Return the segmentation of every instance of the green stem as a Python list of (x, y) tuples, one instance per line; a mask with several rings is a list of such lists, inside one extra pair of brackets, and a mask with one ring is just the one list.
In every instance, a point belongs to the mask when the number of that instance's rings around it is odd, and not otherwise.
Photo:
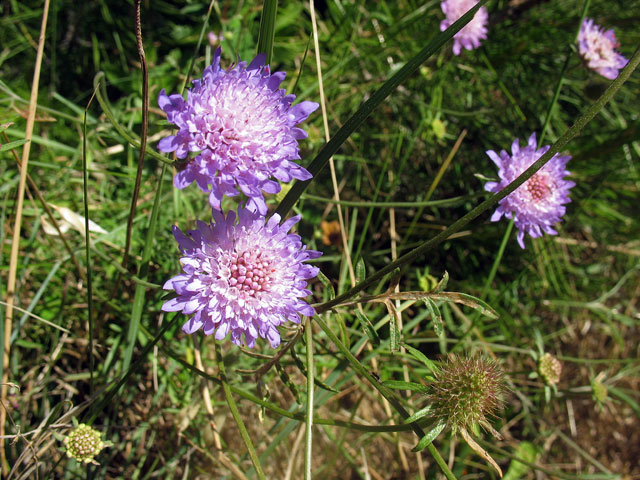
[(237, 425), (244, 443), (246, 447), (257, 474), (261, 480), (267, 480), (260, 463), (259, 459), (252, 442), (233, 397), (231, 389), (226, 379), (225, 367), (220, 346), (218, 342), (216, 342), (215, 347), (224, 395), (232, 415)]
[(89, 347), (90, 395), (93, 395), (94, 372), (95, 364), (94, 366), (93, 349), (94, 336), (93, 313), (92, 274), (90, 254), (89, 212), (88, 203), (88, 176), (87, 153), (87, 111), (93, 99), (93, 94), (84, 112), (83, 127), (82, 159), (83, 177), (83, 193), (85, 226), (85, 252), (87, 275), (88, 314), (89, 334)]
[(602, 95), (551, 147), (551, 148), (518, 177), (502, 190), (480, 204), (451, 225), (447, 229), (378, 271), (343, 294), (316, 307), (316, 312), (321, 313), (334, 307), (351, 298), (361, 291), (374, 284), (396, 269), (409, 263), (421, 256), (463, 228), (480, 215), (494, 206), (524, 183), (549, 161), (554, 155), (562, 150), (598, 113), (610, 100), (627, 80), (640, 62), (640, 48), (637, 48), (627, 65)]
[[(404, 419), (408, 419), (410, 415), (398, 400), (390, 389), (381, 383), (368, 371), (342, 342), (337, 337), (333, 332), (326, 324), (319, 315), (315, 315), (314, 319), (329, 338), (336, 346), (350, 363), (354, 370), (366, 378)], [(455, 476), (449, 468), (437, 449), (430, 443), (427, 448), (434, 458), (446, 476), (448, 480), (456, 480)], [(425, 433), (417, 422), (412, 422), (411, 428), (419, 438), (425, 437)]]
[(311, 318), (308, 316), (305, 328), (306, 351), (307, 367), (307, 394), (306, 417), (306, 423), (305, 462), (305, 480), (312, 480), (312, 475), (311, 471), (312, 465), (312, 435), (314, 408), (314, 363), (313, 348), (312, 327)]

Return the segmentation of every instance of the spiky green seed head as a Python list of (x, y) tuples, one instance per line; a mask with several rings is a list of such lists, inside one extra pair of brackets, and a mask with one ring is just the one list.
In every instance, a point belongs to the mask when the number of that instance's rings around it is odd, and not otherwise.
[(438, 372), (434, 374), (435, 380), (429, 384), (430, 391), (427, 395), (434, 416), (447, 422), (454, 432), (461, 428), (471, 431), (477, 431), (480, 425), (493, 434), (498, 435), (486, 418), (494, 416), (503, 403), (502, 397), (505, 390), (505, 384), (504, 373), (498, 362), (482, 356), (464, 357), (452, 354), (443, 362)]
[(102, 440), (100, 432), (85, 424), (80, 424), (66, 436), (64, 442), (67, 449), (67, 456), (83, 463), (97, 463), (94, 459), (106, 445)]
[(543, 381), (550, 386), (556, 385), (559, 381), (562, 370), (562, 365), (560, 361), (549, 353), (545, 353), (539, 360), (538, 365), (538, 372)]

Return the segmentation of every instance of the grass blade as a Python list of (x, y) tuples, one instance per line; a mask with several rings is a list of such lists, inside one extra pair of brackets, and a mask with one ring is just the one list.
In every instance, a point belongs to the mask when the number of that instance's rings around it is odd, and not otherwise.
[(266, 54), (266, 64), (269, 65), (272, 59), (273, 49), (275, 34), (275, 29), (277, 9), (277, 0), (265, 0), (260, 21), (260, 27), (257, 46), (257, 54), (264, 53)]

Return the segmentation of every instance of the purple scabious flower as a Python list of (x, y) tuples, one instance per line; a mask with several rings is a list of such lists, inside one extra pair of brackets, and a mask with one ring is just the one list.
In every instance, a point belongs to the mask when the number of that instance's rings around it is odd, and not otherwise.
[(232, 342), (243, 345), (243, 335), (247, 346), (253, 348), (258, 337), (266, 338), (274, 349), (281, 343), (277, 327), (287, 321), (300, 323), (300, 315), (314, 316), (314, 308), (300, 298), (312, 294), (307, 288), (307, 281), (318, 274), (319, 269), (303, 262), (320, 256), (321, 252), (306, 249), (298, 235), (287, 233), (301, 217), (296, 215), (280, 224), (280, 216), (276, 213), (267, 221), (258, 213), (240, 205), (237, 215), (232, 210), (226, 216), (213, 208), (213, 223), (198, 221), (197, 228), (185, 234), (174, 225), (173, 232), (183, 256), (181, 262), (184, 272), (169, 280), (162, 286), (166, 290), (175, 290), (178, 296), (164, 303), (161, 309), (168, 312), (179, 311), (192, 316), (182, 328), (188, 335), (202, 329), (206, 336), (215, 333), (215, 339), (222, 340), (230, 331)]
[[(476, 13), (470, 22), (454, 35), (453, 54), (459, 55), (463, 46), (466, 50), (471, 50), (479, 47), (482, 40), (487, 38), (487, 33), (488, 13), (485, 7), (481, 7)], [(468, 11), (477, 4), (479, 0), (446, 0), (441, 3), (442, 10), (447, 18), (441, 22), (440, 27), (441, 32), (445, 30)]]
[(612, 80), (618, 77), (618, 71), (624, 67), (629, 61), (615, 50), (619, 45), (612, 29), (606, 31), (598, 25), (591, 19), (585, 18), (581, 26), (578, 38), (579, 53), (583, 60), (586, 62), (587, 66), (606, 78)]
[[(556, 235), (553, 225), (560, 221), (566, 210), (564, 205), (570, 202), (569, 191), (576, 184), (563, 178), (570, 173), (566, 169), (566, 164), (572, 157), (555, 155), (535, 174), (513, 192), (499, 202), (498, 207), (492, 216), (491, 221), (498, 221), (503, 215), (510, 219), (514, 216), (514, 223), (518, 230), (517, 241), (524, 250), (524, 236), (527, 232), (532, 238), (540, 237), (544, 233)], [(487, 182), (484, 187), (489, 192), (496, 193), (502, 190), (533, 164), (538, 159), (549, 150), (550, 144), (537, 149), (536, 134), (530, 135), (527, 146), (521, 149), (518, 138), (512, 144), (512, 156), (503, 150), (498, 154), (491, 150), (485, 152), (499, 168), (499, 182)]]
[(298, 140), (306, 138), (306, 132), (295, 126), (303, 121), (319, 106), (316, 102), (304, 101), (292, 106), (295, 95), (285, 95), (285, 90), (277, 88), (287, 75), (283, 72), (270, 73), (269, 66), (264, 65), (265, 54), (258, 55), (250, 64), (243, 62), (226, 71), (220, 68), (221, 48), (215, 51), (212, 65), (206, 68), (201, 79), (194, 80), (186, 100), (179, 94), (166, 95), (164, 88), (159, 95), (158, 105), (166, 113), (168, 121), (179, 128), (178, 132), (161, 140), (157, 148), (163, 152), (175, 152), (180, 160), (192, 154), (185, 166), (175, 175), (174, 184), (180, 190), (195, 181), (202, 191), (209, 193), (211, 207), (220, 211), (222, 197), (239, 195), (238, 189), (248, 197), (247, 205), (264, 215), (268, 212), (262, 193), (278, 193), (281, 189), (280, 184), (270, 178), (289, 183), (292, 179), (307, 180), (313, 175), (294, 162), (299, 159)]

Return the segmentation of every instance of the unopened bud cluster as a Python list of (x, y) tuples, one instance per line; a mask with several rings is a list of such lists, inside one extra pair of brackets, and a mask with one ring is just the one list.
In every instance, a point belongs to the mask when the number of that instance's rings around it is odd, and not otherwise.
[(68, 434), (64, 441), (67, 448), (67, 455), (79, 462), (88, 463), (96, 463), (93, 458), (105, 447), (105, 443), (102, 441), (100, 432), (85, 424), (81, 424)]
[(433, 415), (447, 422), (454, 432), (460, 428), (473, 431), (480, 425), (491, 432), (495, 432), (487, 421), (487, 417), (493, 416), (502, 404), (502, 396), (505, 389), (504, 373), (497, 361), (478, 356), (466, 358), (450, 354), (438, 372), (434, 375), (435, 379), (430, 384), (431, 391), (427, 394)]
[(556, 385), (559, 381), (562, 370), (562, 365), (560, 361), (549, 353), (545, 353), (538, 361), (538, 372), (543, 381), (550, 386)]

